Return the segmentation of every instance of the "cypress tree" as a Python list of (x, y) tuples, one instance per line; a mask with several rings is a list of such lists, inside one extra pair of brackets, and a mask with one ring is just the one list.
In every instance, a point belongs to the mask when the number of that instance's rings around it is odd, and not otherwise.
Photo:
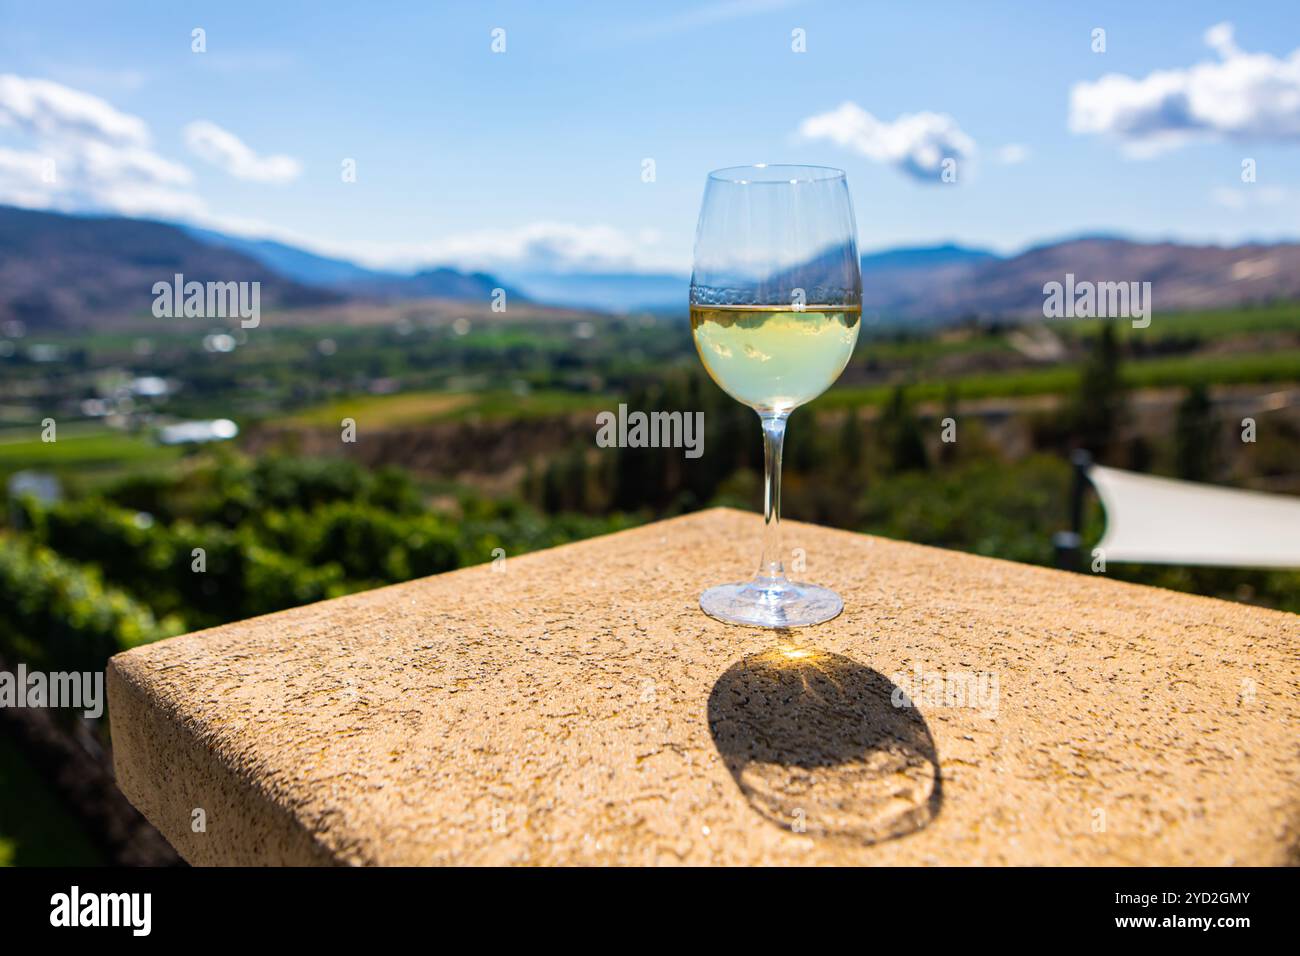
[(1193, 481), (1204, 481), (1209, 479), (1213, 473), (1215, 452), (1215, 426), (1212, 404), (1204, 384), (1196, 384), (1190, 388), (1177, 409), (1174, 439), (1176, 472), (1180, 478)]
[(1106, 323), (1095, 341), (1093, 349), (1083, 368), (1078, 391), (1074, 399), (1071, 414), (1072, 429), (1077, 444), (1091, 452), (1098, 460), (1107, 458), (1114, 449), (1125, 413), (1126, 397), (1120, 369), (1120, 348), (1112, 324)]

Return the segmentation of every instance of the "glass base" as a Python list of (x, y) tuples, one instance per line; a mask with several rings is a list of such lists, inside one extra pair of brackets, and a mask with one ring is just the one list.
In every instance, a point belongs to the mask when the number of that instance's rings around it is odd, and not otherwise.
[(773, 628), (788, 628), (815, 625), (835, 618), (843, 609), (843, 601), (834, 591), (818, 586), (781, 580), (759, 578), (748, 582), (716, 586), (705, 591), (700, 598), (700, 607), (709, 616), (727, 623)]

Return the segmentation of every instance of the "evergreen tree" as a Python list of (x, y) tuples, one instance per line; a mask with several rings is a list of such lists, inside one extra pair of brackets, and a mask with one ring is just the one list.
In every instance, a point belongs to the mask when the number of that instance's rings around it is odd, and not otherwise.
[(537, 472), (534, 461), (530, 459), (526, 464), (521, 484), (521, 496), (525, 502), (536, 505), (541, 498)]
[(1091, 452), (1095, 459), (1102, 460), (1108, 457), (1116, 444), (1125, 413), (1126, 397), (1120, 369), (1120, 347), (1111, 323), (1105, 323), (1083, 368), (1079, 387), (1070, 412), (1070, 420), (1077, 445)]
[(856, 476), (860, 472), (863, 461), (863, 445), (864, 437), (857, 409), (847, 410), (840, 432), (840, 453), (844, 462), (845, 470), (850, 476)]
[(588, 501), (588, 473), (586, 449), (581, 443), (575, 444), (567, 456), (563, 466), (564, 498), (566, 510), (581, 512), (586, 510)]
[(564, 509), (564, 476), (559, 460), (552, 459), (548, 464), (544, 473), (542, 483), (541, 507), (548, 514), (558, 514)]
[(1213, 473), (1215, 452), (1215, 425), (1211, 400), (1204, 385), (1196, 384), (1190, 388), (1177, 410), (1174, 439), (1176, 472), (1180, 478), (1195, 481), (1207, 481)]
[[(958, 419), (958, 393), (955, 386), (949, 385), (945, 392), (944, 408), (941, 418), (946, 419), (951, 418), (955, 423)], [(955, 462), (957, 455), (957, 442), (945, 442), (941, 440), (939, 445), (938, 456), (940, 463), (944, 465), (950, 465)]]
[(916, 416), (903, 386), (899, 384), (894, 390), (881, 418), (881, 431), (885, 446), (886, 456), (894, 472), (927, 469), (929, 464), (920, 422)]

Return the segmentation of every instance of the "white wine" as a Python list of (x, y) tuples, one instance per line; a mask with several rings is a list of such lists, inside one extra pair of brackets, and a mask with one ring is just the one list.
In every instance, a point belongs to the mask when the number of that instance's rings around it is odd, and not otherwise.
[(856, 305), (809, 305), (801, 310), (763, 306), (690, 306), (692, 333), (703, 363), (714, 381), (734, 398), (762, 412), (786, 412), (817, 397), (837, 379), (850, 358), (860, 331), (860, 307)]
[(700, 608), (709, 616), (728, 623), (783, 629), (813, 625), (832, 619), (843, 610), (844, 601), (831, 589), (789, 580), (785, 571), (785, 552), (780, 535), (781, 459), (788, 412), (825, 392), (848, 364), (861, 330), (861, 274), (852, 208), (844, 172), (821, 167), (761, 165), (718, 170), (709, 174), (697, 229), (690, 295), (692, 333), (702, 361), (714, 381), (734, 399), (760, 412), (764, 444), (764, 543), (757, 573), (750, 581), (711, 587), (700, 596)]

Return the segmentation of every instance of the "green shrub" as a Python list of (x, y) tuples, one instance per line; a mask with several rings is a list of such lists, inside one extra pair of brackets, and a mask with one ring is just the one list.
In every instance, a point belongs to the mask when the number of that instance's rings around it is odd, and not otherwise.
[(203, 627), (318, 600), (346, 590), (342, 567), (327, 560), (308, 562), (277, 552), (258, 538), (252, 526), (232, 530), (217, 524), (196, 525), (182, 520), (169, 527), (148, 521), (146, 516), (109, 505), (102, 500), (90, 499), (30, 510), (32, 538), (63, 555), (99, 566), (105, 579), (129, 589), (157, 615), (175, 615), (191, 627)]
[(929, 544), (1030, 563), (1049, 564), (1054, 560), (1050, 535), (1066, 526), (1071, 470), (1068, 464), (1054, 457), (1036, 456), (1014, 465), (993, 460), (971, 462), (939, 473), (910, 472), (876, 481), (864, 496), (859, 530), (920, 543)]
[(179, 632), (182, 624), (173, 617), (158, 621), (150, 610), (119, 590), (104, 585), (96, 569), (68, 561), (46, 547), (10, 535), (0, 536), (0, 605), (6, 610), (0, 617), (0, 652), (8, 659), (45, 670), (70, 671), (102, 670), (111, 654)]

